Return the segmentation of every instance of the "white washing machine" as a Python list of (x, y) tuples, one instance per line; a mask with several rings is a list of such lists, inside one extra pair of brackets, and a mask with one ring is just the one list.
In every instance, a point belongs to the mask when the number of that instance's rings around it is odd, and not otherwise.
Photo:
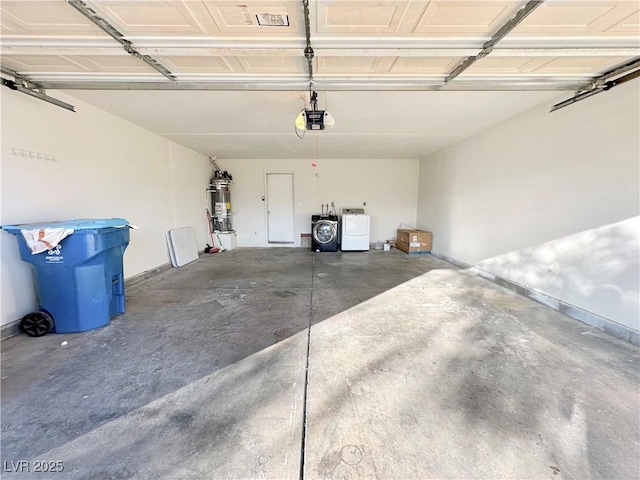
[(364, 213), (364, 209), (358, 208), (347, 208), (342, 209), (341, 232), (341, 251), (368, 251), (370, 248), (370, 216)]

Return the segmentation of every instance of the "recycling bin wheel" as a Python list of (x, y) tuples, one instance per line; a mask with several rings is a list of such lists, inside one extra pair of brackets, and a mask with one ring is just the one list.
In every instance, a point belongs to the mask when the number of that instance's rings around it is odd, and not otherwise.
[(26, 315), (21, 319), (20, 326), (21, 331), (32, 337), (37, 337), (44, 336), (52, 330), (53, 324), (53, 318), (48, 313), (41, 311), (33, 312)]

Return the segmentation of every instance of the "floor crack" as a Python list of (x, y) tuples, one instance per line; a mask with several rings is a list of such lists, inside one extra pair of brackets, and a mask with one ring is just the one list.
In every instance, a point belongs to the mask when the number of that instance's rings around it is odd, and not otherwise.
[(307, 405), (308, 391), (309, 369), (310, 345), (311, 326), (313, 313), (313, 285), (315, 273), (315, 254), (313, 255), (310, 298), (309, 319), (307, 330), (307, 338), (306, 361), (305, 369), (304, 392), (303, 401), (302, 424), (301, 452), (300, 465), (300, 472), (299, 476), (300, 480), (304, 480), (305, 455), (307, 426)]

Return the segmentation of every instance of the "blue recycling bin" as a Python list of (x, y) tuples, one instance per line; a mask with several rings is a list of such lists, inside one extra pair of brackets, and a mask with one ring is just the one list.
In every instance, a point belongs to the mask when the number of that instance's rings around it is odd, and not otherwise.
[[(52, 329), (58, 333), (72, 333), (85, 331), (107, 325), (114, 316), (125, 312), (125, 297), (123, 271), (123, 254), (129, 242), (129, 222), (121, 218), (107, 219), (85, 219), (45, 223), (14, 225), (3, 225), (1, 228), (17, 237), (21, 259), (35, 267), (36, 289), (40, 311), (25, 315), (21, 322), (21, 329), (32, 336), (42, 336)], [(59, 228), (74, 229), (73, 233), (62, 240), (57, 247), (34, 255), (20, 231)]]

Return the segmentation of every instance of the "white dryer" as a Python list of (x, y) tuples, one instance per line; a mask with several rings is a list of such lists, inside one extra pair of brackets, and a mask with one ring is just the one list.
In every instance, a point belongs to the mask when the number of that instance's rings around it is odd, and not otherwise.
[(364, 209), (358, 208), (347, 208), (342, 209), (341, 230), (341, 251), (368, 251), (370, 248), (370, 216), (364, 213)]

